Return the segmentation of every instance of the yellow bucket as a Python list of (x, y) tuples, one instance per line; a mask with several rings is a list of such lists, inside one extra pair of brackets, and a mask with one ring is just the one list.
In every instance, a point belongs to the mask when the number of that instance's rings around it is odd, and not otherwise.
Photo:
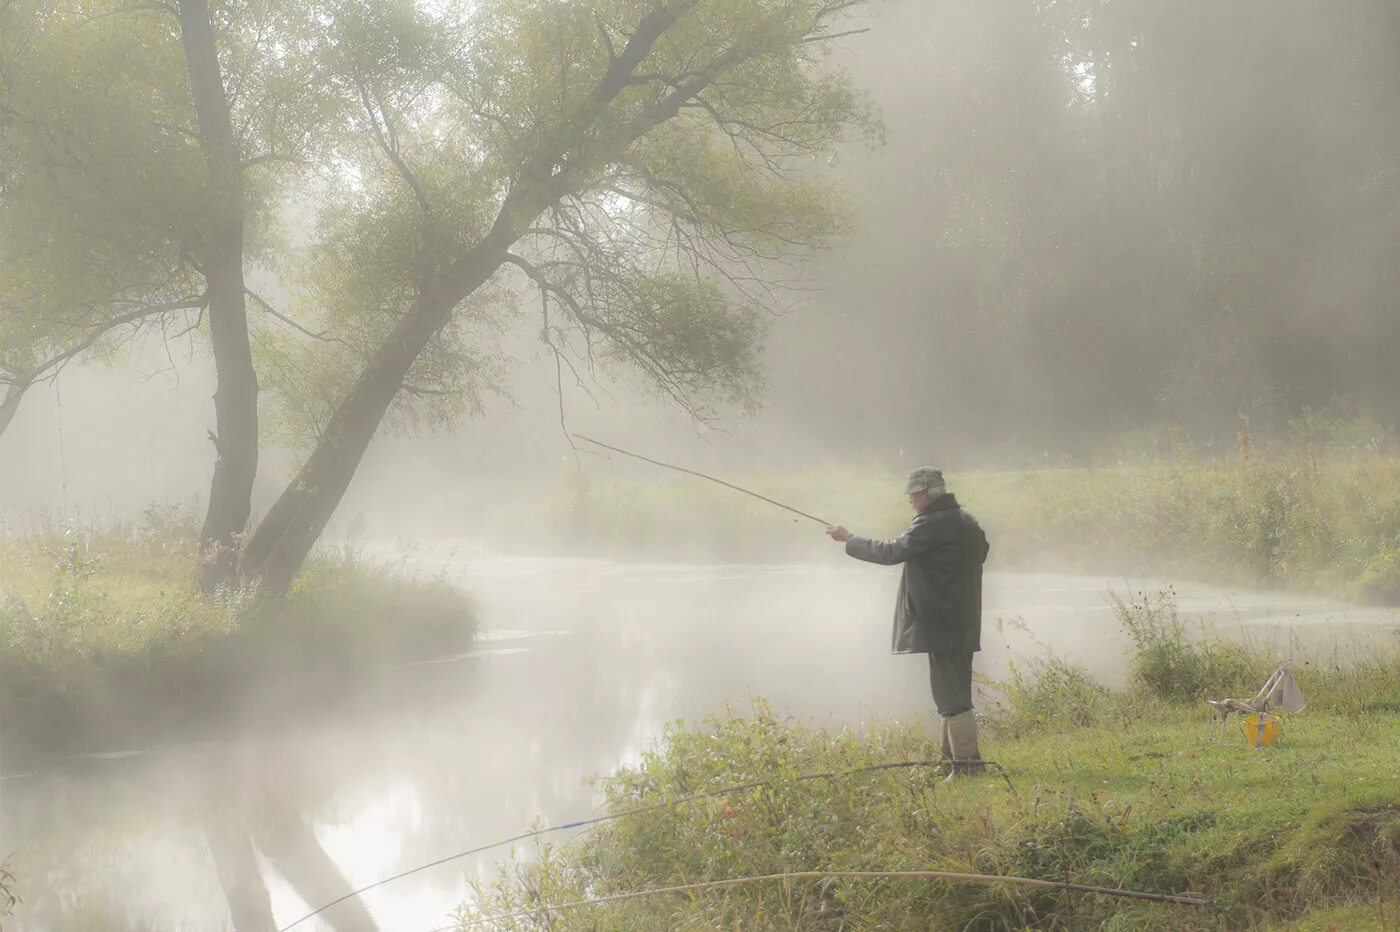
[(1242, 724), (1246, 738), (1254, 748), (1273, 746), (1277, 742), (1279, 735), (1279, 723), (1276, 717), (1266, 715), (1262, 716), (1255, 714), (1244, 718)]

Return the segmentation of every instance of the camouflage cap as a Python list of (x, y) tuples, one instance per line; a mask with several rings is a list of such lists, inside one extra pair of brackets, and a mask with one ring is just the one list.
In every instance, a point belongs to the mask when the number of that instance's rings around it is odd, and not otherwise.
[(945, 490), (944, 478), (940, 469), (930, 466), (921, 466), (910, 472), (906, 483), (905, 495), (911, 495), (917, 492), (928, 492), (935, 495), (942, 494)]

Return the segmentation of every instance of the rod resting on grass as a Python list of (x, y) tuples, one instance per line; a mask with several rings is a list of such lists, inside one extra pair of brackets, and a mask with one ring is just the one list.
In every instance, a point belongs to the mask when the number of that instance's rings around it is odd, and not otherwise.
[[(728, 786), (714, 790), (670, 798), (664, 801), (591, 818), (533, 830), (441, 858), (382, 879), (357, 889), (323, 905), (280, 928), (277, 932), (285, 932), (332, 907), (380, 886), (436, 866), (510, 844), (516, 843), (550, 833), (585, 827), (630, 816), (645, 814), (706, 799), (721, 797), (773, 784), (775, 779), (764, 779)], [(792, 778), (793, 782), (800, 782), (841, 777), (873, 772), (938, 766), (948, 762), (937, 759), (918, 759), (883, 763), (843, 770), (804, 773)], [(983, 761), (986, 765), (996, 768), (1014, 794), (1015, 790), (1004, 768), (993, 761)]]
[(1212, 902), (1207, 898), (1191, 894), (1166, 894), (1022, 877), (926, 870), (874, 871), (842, 871), (808, 870), (682, 884), (555, 904), (542, 904), (531, 909), (465, 921), (457, 925), (437, 929), (433, 932), (530, 917), (542, 913), (554, 913), (567, 909), (669, 893), (691, 891), (766, 882), (802, 879), (913, 879), (944, 880), (963, 883), (1005, 883), (1191, 906), (1208, 907)]

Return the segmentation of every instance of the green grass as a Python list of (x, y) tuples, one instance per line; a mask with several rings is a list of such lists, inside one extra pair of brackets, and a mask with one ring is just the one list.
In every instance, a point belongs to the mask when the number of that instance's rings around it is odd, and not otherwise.
[[(1185, 640), (1162, 617), (1171, 601), (1124, 607), (1138, 627), (1131, 686), (1115, 693), (1096, 686), (1067, 660), (1048, 657), (1004, 687), (984, 731), (983, 752), (1008, 770), (1015, 788), (994, 777), (945, 785), (927, 770), (888, 771), (829, 780), (798, 781), (799, 774), (937, 756), (936, 737), (917, 724), (888, 723), (862, 735), (814, 730), (758, 704), (751, 715), (719, 714), (692, 728), (678, 722), (640, 764), (603, 781), (611, 811), (753, 780), (772, 780), (768, 786), (610, 822), (568, 846), (542, 848), (535, 859), (512, 863), (463, 910), (464, 920), (525, 910), (529, 917), (491, 924), (500, 929), (794, 929), (798, 930), (953, 929), (1382, 929), (1400, 925), (1400, 656), (1386, 654), (1346, 668), (1299, 667), (1298, 675), (1311, 704), (1286, 720), (1280, 745), (1253, 751), (1233, 719), (1221, 743), (1204, 705), (1157, 677), (1164, 651), (1193, 668), (1257, 685), (1271, 669), (1264, 658), (1216, 642)], [(1208, 909), (996, 884), (978, 885), (922, 880), (804, 880), (662, 895), (572, 909), (548, 916), (536, 906), (687, 883), (812, 869), (829, 870), (937, 870), (1018, 876), (1166, 893), (1197, 892), (1214, 901)]]
[(284, 701), (334, 698), (375, 668), (466, 649), (474, 636), (477, 615), (469, 597), (441, 579), (417, 580), (361, 562), (352, 551), (315, 557), (283, 601), (266, 601), (246, 592), (209, 599), (197, 593), (197, 553), (186, 528), (149, 524), (84, 533), (60, 530), (0, 543), (0, 708), (7, 737), (50, 745), (139, 730), (152, 733), (206, 722), (256, 699), (269, 709)]
[[(949, 475), (950, 487), (988, 529), (994, 568), (1074, 571), (1176, 578), (1241, 585), (1278, 586), (1374, 602), (1400, 601), (1400, 456), (1359, 455), (1320, 461), (1309, 453), (1284, 451), (1226, 461), (1181, 456), (1165, 461), (1101, 468), (1061, 468)], [(534, 504), (529, 515), (501, 513), (498, 527), (538, 527), (549, 541), (565, 540), (588, 552), (665, 559), (777, 560), (810, 559), (824, 552), (819, 526), (701, 480), (660, 476), (652, 483), (613, 481), (615, 465), (589, 463), (583, 487), (575, 477), (548, 499)], [(868, 472), (813, 471), (781, 478), (730, 476), (740, 484), (866, 534), (897, 535), (910, 518), (899, 474), (874, 467)]]

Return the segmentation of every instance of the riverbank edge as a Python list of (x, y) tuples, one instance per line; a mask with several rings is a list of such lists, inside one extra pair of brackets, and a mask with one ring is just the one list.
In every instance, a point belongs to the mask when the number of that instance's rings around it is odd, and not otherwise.
[(0, 739), (9, 751), (46, 755), (168, 740), (250, 720), (333, 706), (364, 684), (368, 675), (387, 667), (465, 651), (474, 643), (479, 616), (471, 596), (441, 578), (422, 578), (410, 571), (365, 561), (351, 550), (314, 556), (286, 598), (272, 602), (245, 591), (205, 597), (197, 593), (195, 548), (188, 541), (63, 534), (0, 542), (0, 564), (7, 568), (0, 590)]
[[(953, 928), (1377, 929), (1394, 927), (1400, 904), (1400, 653), (1377, 654), (1343, 667), (1300, 660), (1292, 667), (1309, 701), (1303, 712), (1284, 718), (1280, 744), (1253, 750), (1233, 718), (1220, 733), (1195, 689), (1212, 681), (1214, 694), (1250, 697), (1273, 665), (1267, 657), (1221, 639), (1191, 640), (1176, 629), (1174, 608), (1160, 600), (1118, 606), (1135, 647), (1129, 688), (1110, 692), (1071, 661), (1048, 655), (1012, 672), (983, 716), (983, 755), (1006, 769), (1010, 785), (996, 774), (946, 785), (925, 766), (850, 773), (895, 761), (937, 759), (938, 739), (930, 722), (886, 723), (862, 734), (809, 728), (757, 701), (746, 715), (727, 710), (697, 723), (675, 722), (642, 761), (602, 780), (609, 813), (652, 807), (609, 823), (564, 846), (539, 845), (532, 859), (508, 864), (461, 909), (461, 928), (581, 930), (599, 928), (782, 928), (795, 930)], [(549, 912), (543, 907), (692, 883), (804, 871), (912, 870), (1002, 875), (1207, 898), (1206, 908), (997, 884), (915, 880), (804, 879), (658, 894)], [(762, 785), (695, 799), (695, 795), (752, 782)]]

